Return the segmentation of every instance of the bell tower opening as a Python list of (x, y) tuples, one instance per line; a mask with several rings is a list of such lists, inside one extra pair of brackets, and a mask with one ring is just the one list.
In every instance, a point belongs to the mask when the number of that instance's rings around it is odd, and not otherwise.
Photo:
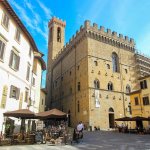
[(59, 26), (57, 29), (57, 42), (61, 42), (61, 28)]

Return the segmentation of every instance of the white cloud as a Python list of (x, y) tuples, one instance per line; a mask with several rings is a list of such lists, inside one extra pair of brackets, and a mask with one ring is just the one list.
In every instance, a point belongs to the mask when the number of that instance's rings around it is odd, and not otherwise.
[(150, 41), (150, 25), (149, 23), (146, 27), (145, 25), (145, 29), (144, 27), (142, 31), (141, 29), (141, 33), (137, 38), (136, 36), (137, 47), (138, 51), (143, 54), (145, 53), (145, 54), (150, 56), (150, 43), (149, 45)]
[(95, 1), (90, 4), (92, 5), (88, 5), (91, 7), (88, 9), (86, 10), (88, 10), (86, 14), (86, 15), (88, 18), (89, 19), (94, 22), (95, 22), (99, 21), (100, 15), (101, 14), (103, 10), (110, 1), (108, 0), (102, 1), (104, 0), (93, 0)]
[(48, 18), (46, 19), (50, 19), (52, 15), (52, 14), (51, 10), (44, 5), (40, 0), (37, 0), (37, 1), (39, 5), (43, 10), (45, 14), (45, 16)]
[(36, 32), (35, 31), (42, 35), (44, 39), (46, 42), (47, 44), (47, 33), (45, 27), (44, 27), (43, 31), (40, 27), (40, 20), (41, 20), (38, 14), (39, 13), (32, 11), (34, 10), (32, 5), (26, 0), (23, 1), (26, 3), (24, 3), (30, 10), (31, 8), (32, 15), (34, 16), (32, 20), (28, 15), (27, 12), (24, 8), (20, 6), (13, 0), (10, 1), (13, 6), (16, 7), (16, 8), (20, 14), (21, 18), (21, 20), (25, 22), (26, 26), (28, 26), (31, 30), (32, 31)]
[(28, 16), (26, 13), (25, 9), (24, 9), (20, 6), (13, 0), (10, 1), (13, 6), (16, 7), (16, 8), (19, 12), (22, 19), (26, 24), (26, 25), (32, 29), (34, 29), (34, 27), (32, 21)]
[(34, 11), (35, 8), (34, 7), (28, 0), (24, 0), (24, 4), (31, 12), (33, 16), (33, 21), (36, 26), (41, 22), (41, 18), (36, 11)]

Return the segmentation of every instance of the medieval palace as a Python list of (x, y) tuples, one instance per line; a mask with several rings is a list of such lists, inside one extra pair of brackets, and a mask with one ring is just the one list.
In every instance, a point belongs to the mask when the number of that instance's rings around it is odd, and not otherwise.
[(90, 21), (85, 21), (83, 26), (81, 26), (79, 31), (76, 32), (64, 47), (65, 31), (65, 27), (66, 23), (54, 17), (49, 22), (48, 64), (47, 71), (47, 103), (48, 107), (55, 107), (68, 113), (69, 125), (74, 126), (78, 121), (82, 120), (85, 125), (93, 127), (96, 126), (104, 129), (114, 128), (114, 119), (125, 116), (130, 116), (131, 110), (130, 98), (127, 93), (134, 91), (139, 88), (138, 78), (145, 74), (138, 69), (140, 68), (139, 54), (137, 55), (135, 51), (135, 44), (133, 39), (121, 34), (117, 35), (117, 32), (113, 32), (109, 29), (106, 31), (104, 27), (100, 27), (99, 29), (97, 24), (90, 25)]

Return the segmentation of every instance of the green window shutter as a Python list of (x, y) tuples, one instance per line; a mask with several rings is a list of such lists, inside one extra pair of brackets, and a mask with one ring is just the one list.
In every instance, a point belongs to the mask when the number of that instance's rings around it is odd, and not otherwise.
[(19, 55), (17, 58), (16, 69), (17, 70), (19, 70), (20, 59)]
[(22, 107), (23, 97), (23, 93), (21, 91), (20, 98), (19, 105), (19, 109), (23, 108)]
[(4, 60), (3, 59), (5, 47), (5, 43), (0, 40), (0, 59)]
[(17, 93), (16, 98), (18, 100), (19, 100), (20, 90), (19, 88), (16, 88)]
[(10, 96), (8, 97), (12, 98), (13, 90), (13, 85), (11, 85), (10, 90)]
[(1, 103), (1, 108), (5, 108), (6, 106), (7, 95), (8, 91), (8, 87), (5, 85), (3, 88), (2, 96)]
[(13, 52), (12, 50), (10, 56), (9, 64), (10, 68), (12, 66), (13, 56)]

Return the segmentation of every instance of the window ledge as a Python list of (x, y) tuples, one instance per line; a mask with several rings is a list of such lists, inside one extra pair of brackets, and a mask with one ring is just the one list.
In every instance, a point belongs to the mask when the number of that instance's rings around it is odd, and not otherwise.
[(14, 39), (20, 46), (20, 41), (18, 41), (15, 37)]
[(9, 32), (9, 27), (7, 28), (2, 22), (1, 24), (6, 31)]
[(10, 66), (9, 67), (16, 72), (20, 71), (13, 68)]

